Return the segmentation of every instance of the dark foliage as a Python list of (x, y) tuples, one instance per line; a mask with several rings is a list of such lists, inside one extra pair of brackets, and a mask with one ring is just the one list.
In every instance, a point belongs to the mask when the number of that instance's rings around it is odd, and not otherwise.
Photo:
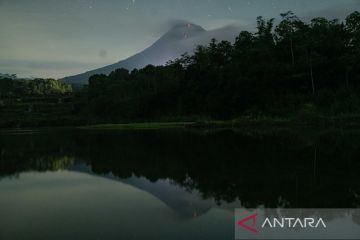
[(285, 114), (294, 110), (299, 111), (310, 104), (325, 111), (337, 114), (346, 111), (359, 111), (360, 51), (360, 12), (355, 12), (348, 16), (344, 22), (317, 17), (308, 23), (301, 21), (291, 12), (281, 14), (281, 22), (275, 27), (273, 19), (267, 20), (257, 17), (257, 33), (244, 31), (240, 33), (233, 44), (226, 41), (217, 42), (214, 38), (208, 46), (198, 46), (192, 56), (184, 55), (179, 59), (168, 63), (167, 66), (148, 66), (139, 70), (128, 71), (120, 68), (109, 75), (96, 75), (89, 78), (88, 95), (89, 105), (88, 111), (93, 115), (112, 121), (127, 119), (132, 120), (182, 116), (205, 116), (224, 119), (231, 118), (251, 113)]
[(60, 81), (52, 79), (36, 79), (32, 80), (20, 79), (15, 79), (7, 77), (0, 77), (0, 99), (6, 99), (18, 97), (35, 96), (57, 95), (71, 93), (72, 89), (70, 85), (65, 84)]

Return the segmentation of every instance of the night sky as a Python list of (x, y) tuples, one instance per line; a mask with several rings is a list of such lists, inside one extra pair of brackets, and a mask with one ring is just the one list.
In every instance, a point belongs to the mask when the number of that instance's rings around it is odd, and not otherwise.
[(200, 25), (208, 30), (231, 24), (236, 24), (247, 30), (252, 30), (257, 16), (278, 17), (279, 13), (291, 10), (304, 19), (309, 19), (315, 16), (322, 16), (342, 19), (348, 14), (356, 10), (360, 11), (360, 0), (227, 0), (0, 0), (0, 73), (13, 73), (23, 77), (51, 77), (58, 78), (82, 72), (116, 62), (140, 51), (149, 46), (171, 27), (175, 20), (185, 20)]

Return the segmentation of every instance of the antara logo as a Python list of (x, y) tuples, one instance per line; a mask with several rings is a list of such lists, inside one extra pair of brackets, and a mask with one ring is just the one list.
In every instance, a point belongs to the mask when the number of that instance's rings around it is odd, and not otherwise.
[(322, 218), (317, 219), (313, 218), (306, 218), (302, 219), (298, 218), (279, 218), (281, 219), (275, 218), (274, 217), (272, 222), (269, 218), (266, 218), (261, 227), (264, 228), (264, 227), (277, 228), (277, 227), (282, 228), (295, 228), (299, 227), (304, 228), (316, 228), (321, 227), (326, 228), (326, 225)]
[[(316, 218), (292, 218), (288, 217), (290, 218), (272, 218), (274, 219), (267, 218), (262, 222), (261, 227), (262, 228), (316, 228), (321, 227), (325, 228), (327, 227), (325, 223), (322, 218), (314, 219)], [(245, 229), (254, 233), (260, 232), (256, 229), (256, 225), (257, 219), (258, 214), (254, 214), (241, 220), (237, 222), (239, 226), (243, 227)]]
[[(257, 215), (259, 214), (255, 214), (253, 215), (252, 215), (239, 221), (238, 220), (238, 225), (239, 225), (244, 228), (254, 233), (258, 233), (258, 231), (259, 230), (255, 229), (257, 219)], [(246, 225), (245, 223), (249, 221), (253, 221), (252, 222), (251, 226)]]

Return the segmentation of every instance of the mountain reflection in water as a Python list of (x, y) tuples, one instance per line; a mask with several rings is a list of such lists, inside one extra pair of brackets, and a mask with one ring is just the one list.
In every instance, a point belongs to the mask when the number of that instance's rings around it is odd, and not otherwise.
[[(89, 238), (101, 238), (101, 232), (93, 233), (90, 224), (95, 229), (103, 229), (108, 240), (110, 235), (116, 239), (121, 223), (128, 227), (122, 232), (124, 237), (138, 237), (138, 225), (145, 224), (144, 216), (148, 217), (149, 227), (158, 224), (168, 224), (169, 231), (161, 230), (154, 238), (174, 238), (172, 234), (190, 239), (189, 235), (179, 234), (181, 229), (188, 233), (200, 226), (193, 234), (194, 239), (204, 237), (216, 239), (216, 237), (233, 238), (233, 209), (239, 207), (254, 208), (258, 207), (357, 208), (360, 202), (360, 132), (335, 130), (323, 132), (298, 130), (241, 130), (195, 131), (191, 130), (95, 131), (76, 129), (55, 129), (36, 131), (9, 131), (0, 133), (0, 214), (14, 222), (1, 220), (0, 238), (12, 238), (8, 234), (18, 232), (14, 239), (21, 239), (24, 234), (34, 234), (34, 223), (22, 226), (22, 234), (15, 230), (25, 222), (35, 217), (69, 228), (68, 224), (76, 224), (80, 221), (89, 221), (89, 227), (76, 229), (74, 233), (58, 234), (57, 238), (76, 236)], [(200, 218), (198, 225), (176, 227), (179, 222)], [(104, 219), (101, 224), (93, 219)], [(214, 224), (214, 229), (209, 229), (210, 223)], [(63, 215), (61, 211), (65, 212), (73, 216)], [(46, 224), (38, 219), (38, 224)], [(51, 238), (56, 238), (47, 231)], [(16, 223), (16, 227), (9, 223)]]

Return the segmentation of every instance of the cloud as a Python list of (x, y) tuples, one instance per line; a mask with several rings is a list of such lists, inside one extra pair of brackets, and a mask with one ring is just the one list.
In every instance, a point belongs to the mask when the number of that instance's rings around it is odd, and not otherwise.
[(220, 41), (225, 40), (230, 42), (234, 42), (236, 37), (237, 37), (241, 30), (244, 30), (240, 27), (235, 25), (229, 25), (223, 27), (203, 32), (199, 34), (194, 37), (191, 37), (178, 43), (180, 47), (178, 48), (183, 49), (184, 49), (184, 52), (191, 54), (192, 51), (189, 52), (189, 49), (195, 49), (196, 46), (201, 45), (206, 45), (210, 43), (211, 39), (215, 38), (216, 40)]
[(225, 19), (218, 18), (220, 19), (212, 19), (208, 20), (206, 24), (203, 26), (209, 29), (215, 29), (232, 27), (246, 29), (252, 29), (254, 26), (254, 24), (255, 23), (240, 19)]
[(169, 30), (179, 25), (185, 25), (189, 23), (193, 24), (197, 24), (197, 23), (190, 21), (189, 21), (182, 19), (171, 19), (169, 20), (164, 22), (160, 24), (159, 25), (158, 30), (160, 34), (163, 34)]

